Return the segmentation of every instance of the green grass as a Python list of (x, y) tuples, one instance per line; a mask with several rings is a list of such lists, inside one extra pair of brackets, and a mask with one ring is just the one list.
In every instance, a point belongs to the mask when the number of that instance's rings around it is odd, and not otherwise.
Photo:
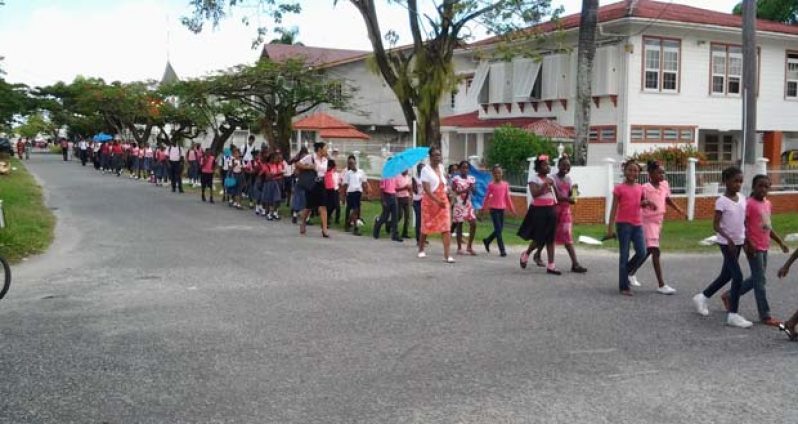
[(45, 205), (41, 189), (25, 168), (23, 164), (16, 159), (12, 159), (11, 163), (16, 169), (8, 175), (0, 175), (0, 198), (3, 202), (3, 207), (6, 227), (0, 230), (0, 254), (12, 262), (17, 262), (25, 257), (45, 251), (53, 240), (55, 219), (52, 213)]

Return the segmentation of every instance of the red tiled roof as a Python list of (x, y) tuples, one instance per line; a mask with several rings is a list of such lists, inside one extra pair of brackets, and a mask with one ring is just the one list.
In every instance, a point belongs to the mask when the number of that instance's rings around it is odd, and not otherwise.
[(354, 128), (334, 128), (330, 129), (326, 129), (320, 130), (319, 134), (320, 138), (325, 139), (360, 139), (367, 140), (370, 138), (366, 133), (361, 132)]
[(304, 58), (308, 64), (318, 65), (340, 61), (362, 56), (370, 53), (365, 51), (336, 49), (304, 46), (300, 45), (265, 44), (261, 56), (262, 59), (269, 59), (276, 62), (280, 62), (293, 58)]
[[(624, 18), (635, 18), (650, 19), (654, 21), (665, 21), (719, 26), (723, 27), (742, 28), (742, 17), (734, 14), (720, 12), (683, 5), (650, 0), (638, 0), (635, 5), (631, 7), (634, 2), (626, 0), (599, 7), (598, 12), (598, 22), (603, 23)], [(579, 27), (581, 14), (577, 13), (560, 18), (557, 22), (550, 21), (524, 29), (523, 33), (544, 33), (559, 29), (570, 29)], [(798, 25), (793, 25), (759, 19), (757, 19), (757, 30), (778, 33), (798, 35)], [(491, 37), (475, 43), (472, 46), (488, 45), (499, 41), (500, 37)]]
[(345, 122), (323, 112), (320, 112), (300, 119), (293, 123), (293, 128), (296, 130), (315, 130), (338, 129), (344, 129), (355, 128), (350, 124)]
[(555, 139), (574, 139), (575, 135), (573, 130), (565, 127), (550, 119), (541, 119), (525, 127), (525, 129), (541, 137)]
[(530, 118), (526, 117), (512, 118), (484, 119), (480, 119), (478, 110), (470, 113), (458, 115), (449, 116), (441, 119), (440, 126), (445, 127), (472, 128), (495, 128), (506, 125), (509, 125), (520, 128), (524, 128), (544, 118)]

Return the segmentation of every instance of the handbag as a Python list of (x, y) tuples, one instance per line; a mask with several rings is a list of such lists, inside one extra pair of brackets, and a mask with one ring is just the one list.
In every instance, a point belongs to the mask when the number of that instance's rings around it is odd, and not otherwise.
[(236, 186), (237, 182), (236, 178), (232, 176), (232, 172), (231, 175), (226, 176), (224, 180), (224, 187), (228, 189), (232, 188)]

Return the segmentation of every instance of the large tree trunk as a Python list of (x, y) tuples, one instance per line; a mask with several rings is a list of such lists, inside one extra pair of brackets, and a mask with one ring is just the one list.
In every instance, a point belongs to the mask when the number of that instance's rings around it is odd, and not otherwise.
[(220, 127), (220, 130), (215, 132), (213, 140), (211, 144), (210, 148), (214, 155), (217, 156), (222, 152), (225, 144), (235, 131), (236, 126), (233, 125), (229, 126), (224, 126)]
[(592, 92), (591, 82), (593, 65), (596, 49), (596, 36), (598, 0), (583, 0), (580, 22), (577, 65), (577, 95), (575, 111), (575, 126), (576, 136), (574, 146), (574, 154), (573, 163), (577, 165), (585, 165), (587, 161), (587, 152), (590, 123)]

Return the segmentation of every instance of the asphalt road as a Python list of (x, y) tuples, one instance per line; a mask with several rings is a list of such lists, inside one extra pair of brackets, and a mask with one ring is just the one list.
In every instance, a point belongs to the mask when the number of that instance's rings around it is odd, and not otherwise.
[[(798, 423), (798, 343), (789, 343), (777, 330), (759, 325), (747, 330), (725, 328), (719, 300), (713, 298), (710, 318), (696, 315), (689, 298), (713, 278), (721, 263), (719, 255), (665, 255), (666, 276), (679, 293), (671, 297), (655, 294), (651, 269), (647, 266), (638, 277), (647, 284), (632, 299), (617, 295), (615, 255), (580, 251), (589, 274), (549, 277), (539, 269), (519, 270), (516, 255), (460, 258), (456, 265), (443, 264), (435, 242), (425, 260), (416, 259), (412, 246), (336, 233), (326, 241), (313, 226), (305, 238), (289, 222), (268, 223), (252, 214), (201, 203), (195, 194), (178, 195), (143, 183), (107, 176), (51, 156), (35, 155), (29, 165), (48, 191), (48, 203), (58, 214), (57, 239), (50, 252), (16, 267), (13, 287), (0, 306), (0, 423), (741, 423)], [(786, 256), (774, 252), (768, 274), (771, 305), (776, 317), (784, 318), (798, 306), (798, 274), (779, 282), (774, 274)], [(756, 318), (753, 296), (742, 300), (741, 314)], [(558, 251), (561, 267), (566, 268), (565, 252)]]

